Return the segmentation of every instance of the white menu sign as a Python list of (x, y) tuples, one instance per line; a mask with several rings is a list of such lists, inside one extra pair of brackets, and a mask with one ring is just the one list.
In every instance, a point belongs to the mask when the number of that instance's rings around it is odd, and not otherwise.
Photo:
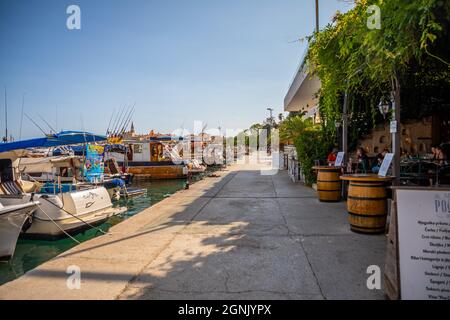
[(392, 162), (394, 155), (393, 153), (387, 153), (385, 156), (381, 166), (378, 173), (379, 176), (386, 177), (387, 174)]
[(342, 166), (343, 161), (345, 153), (346, 152), (339, 152), (337, 155), (336, 160), (334, 166), (338, 167)]
[(450, 191), (430, 190), (418, 190), (396, 189), (398, 224), (399, 254), (401, 293), (401, 298), (405, 300), (450, 300)]

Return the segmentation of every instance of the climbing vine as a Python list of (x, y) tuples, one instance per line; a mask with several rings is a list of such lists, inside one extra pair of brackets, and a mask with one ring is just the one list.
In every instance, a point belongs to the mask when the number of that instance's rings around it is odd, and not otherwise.
[[(389, 97), (394, 79), (402, 85), (402, 116), (406, 118), (424, 116), (439, 108), (450, 108), (450, 62), (449, 36), (450, 2), (441, 0), (360, 0), (355, 2), (354, 8), (344, 14), (337, 13), (331, 24), (309, 38), (309, 50), (307, 58), (312, 72), (320, 78), (322, 84), (319, 93), (319, 108), (325, 131), (336, 131), (335, 122), (341, 120), (344, 93), (347, 92), (349, 99), (350, 146), (356, 146), (357, 139), (371, 131), (376, 124), (385, 121), (376, 108), (382, 97)], [(369, 29), (366, 24), (369, 14), (367, 10), (370, 5), (378, 5), (381, 13), (381, 29)]]

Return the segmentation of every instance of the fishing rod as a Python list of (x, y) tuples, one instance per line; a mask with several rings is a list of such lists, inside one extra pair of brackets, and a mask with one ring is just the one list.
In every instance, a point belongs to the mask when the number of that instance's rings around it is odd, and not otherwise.
[(131, 107), (129, 108), (127, 108), (122, 118), (118, 127), (117, 126), (117, 130), (116, 135), (119, 135), (122, 128), (125, 123), (126, 118), (127, 118), (129, 113), (131, 109)]
[(117, 123), (120, 115), (120, 106), (119, 109), (116, 115), (113, 123), (111, 127), (112, 131), (111, 129), (111, 135), (112, 137), (114, 132), (116, 125), (117, 127)]
[(128, 127), (132, 121), (136, 110), (134, 109), (125, 127), (125, 130), (123, 131), (124, 133), (127, 127), (128, 129)]
[(126, 106), (124, 106), (121, 111), (118, 118), (116, 123), (114, 127), (113, 128), (112, 135), (115, 136), (117, 135), (117, 130), (118, 130), (124, 114), (126, 109)]
[(127, 107), (126, 106), (125, 111), (121, 119), (121, 121), (120, 121), (116, 131), (116, 135), (118, 135), (119, 134), (128, 115), (131, 107)]
[(113, 129), (117, 121), (117, 119), (119, 115), (120, 111), (120, 106), (119, 109), (116, 115), (115, 115), (113, 123), (111, 125), (110, 130), (110, 134), (114, 133), (113, 132)]
[(49, 135), (29, 116), (27, 115), (29, 114), (24, 113), (24, 114), (27, 118), (29, 120), (45, 135), (45, 136)]
[(111, 115), (111, 117), (107, 128), (106, 135), (109, 135), (110, 131), (110, 127), (115, 113), (115, 109), (114, 109)]
[(49, 128), (49, 129), (55, 133), (57, 133), (57, 131), (44, 119), (46, 118), (43, 118), (39, 113), (38, 115), (41, 119)]
[(127, 117), (126, 116), (126, 120), (122, 127), (120, 134), (123, 134), (126, 130), (133, 116), (135, 111), (135, 107), (136, 103), (134, 103), (134, 104), (130, 110), (130, 111)]
[(124, 111), (125, 111), (122, 115), (122, 117), (121, 117), (117, 127), (115, 131), (114, 132), (115, 135), (117, 136), (119, 133), (124, 121), (124, 119), (127, 115), (129, 111), (129, 107), (125, 107)]
[(127, 120), (124, 125), (122, 129), (122, 133), (124, 133), (127, 129), (135, 113), (135, 108), (136, 102), (135, 102), (132, 108)]
[(125, 110), (125, 107), (123, 107), (121, 112), (120, 113), (119, 118), (118, 116), (117, 121), (114, 127), (113, 132), (113, 136), (115, 135), (122, 118)]

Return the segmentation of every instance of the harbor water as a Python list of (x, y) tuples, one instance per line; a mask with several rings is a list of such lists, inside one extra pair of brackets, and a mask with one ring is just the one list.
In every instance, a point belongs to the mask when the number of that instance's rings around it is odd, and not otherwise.
[[(21, 276), (28, 271), (66, 251), (77, 245), (70, 237), (55, 241), (50, 241), (19, 239), (13, 259), (7, 263), (0, 263), (0, 285), (13, 280)], [(146, 189), (148, 194), (134, 199), (117, 201), (114, 206), (126, 206), (129, 210), (122, 215), (110, 218), (106, 223), (100, 226), (103, 231), (107, 231), (111, 227), (140, 212), (168, 197), (176, 192), (185, 188), (187, 180), (181, 179), (170, 180), (152, 181), (136, 180), (131, 187)], [(97, 229), (90, 229), (73, 237), (80, 242), (84, 242), (102, 234)], [(201, 179), (206, 173), (201, 175), (197, 175), (191, 182)], [(210, 172), (215, 170), (213, 169), (207, 171)]]

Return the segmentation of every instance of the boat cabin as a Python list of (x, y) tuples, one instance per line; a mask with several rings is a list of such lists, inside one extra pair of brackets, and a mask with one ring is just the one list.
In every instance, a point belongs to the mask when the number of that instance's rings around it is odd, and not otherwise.
[(55, 181), (58, 179), (63, 183), (67, 182), (71, 183), (75, 181), (82, 181), (82, 172), (83, 164), (81, 158), (74, 156), (67, 156), (65, 157), (33, 158), (21, 158), (19, 164), (19, 169), (25, 179), (35, 181), (42, 182)]
[(182, 159), (182, 149), (179, 153), (175, 151), (176, 146), (179, 142), (183, 141), (183, 137), (177, 138), (168, 136), (166, 137), (151, 137), (150, 140), (143, 142), (132, 142), (128, 143), (127, 159), (129, 162), (154, 163), (160, 163), (173, 164), (173, 159)]
[(153, 179), (170, 179), (185, 178), (188, 172), (182, 158), (182, 149), (180, 153), (176, 152), (177, 144), (183, 140), (183, 137), (175, 138), (170, 136), (151, 137), (145, 141), (127, 141), (123, 143), (126, 149), (126, 154), (121, 153), (113, 150), (105, 152), (105, 160), (114, 159), (122, 166), (126, 167), (128, 172), (138, 177), (143, 177)]
[(23, 151), (13, 151), (11, 152), (0, 153), (0, 197), (3, 196), (9, 197), (10, 196), (19, 196), (27, 192), (33, 192), (37, 191), (38, 185), (32, 182), (22, 181), (20, 178), (20, 168), (19, 170), (20, 157), (27, 154)]

